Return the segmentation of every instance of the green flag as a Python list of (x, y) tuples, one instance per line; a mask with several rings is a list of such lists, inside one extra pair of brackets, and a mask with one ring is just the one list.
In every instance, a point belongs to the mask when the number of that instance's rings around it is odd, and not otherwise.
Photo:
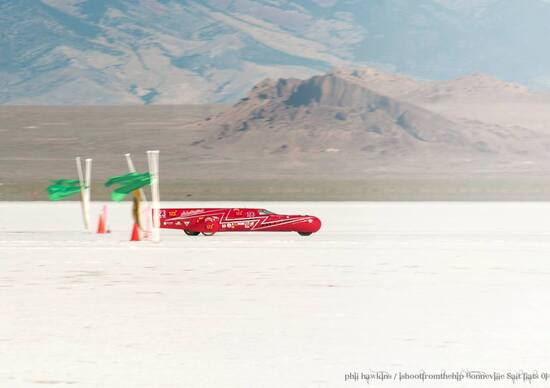
[(80, 184), (78, 180), (61, 179), (57, 180), (49, 180), (53, 183), (47, 189), (49, 200), (57, 201), (73, 195), (78, 193), (81, 191)]
[(113, 190), (111, 196), (112, 200), (117, 201), (123, 200), (126, 195), (145, 186), (150, 184), (151, 177), (149, 173), (130, 173), (126, 175), (111, 177), (105, 184), (106, 187), (110, 187), (114, 185), (119, 185), (119, 187)]

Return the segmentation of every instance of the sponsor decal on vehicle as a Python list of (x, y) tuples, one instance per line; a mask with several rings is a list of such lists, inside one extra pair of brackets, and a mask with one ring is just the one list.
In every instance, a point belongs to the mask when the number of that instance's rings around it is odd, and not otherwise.
[(204, 212), (204, 209), (198, 209), (194, 210), (183, 211), (180, 213), (180, 217), (196, 215), (200, 214)]

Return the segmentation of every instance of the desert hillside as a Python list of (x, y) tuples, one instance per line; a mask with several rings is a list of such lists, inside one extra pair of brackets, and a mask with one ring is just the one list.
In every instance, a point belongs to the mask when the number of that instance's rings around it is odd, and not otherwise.
[(221, 114), (197, 124), (203, 128), (203, 136), (192, 143), (194, 149), (215, 150), (219, 154), (238, 152), (242, 155), (261, 157), (275, 155), (281, 159), (326, 159), (325, 154), (330, 153), (335, 160), (348, 161), (350, 166), (364, 163), (363, 168), (405, 166), (410, 159), (425, 162), (424, 169), (444, 171), (461, 161), (465, 170), (483, 169), (482, 163), (492, 164), (499, 160), (514, 162), (530, 157), (541, 162), (546, 159), (546, 152), (550, 147), (550, 137), (542, 119), (533, 125), (523, 122), (519, 124), (500, 115), (496, 121), (489, 113), (480, 118), (477, 112), (485, 106), (496, 106), (513, 117), (514, 109), (506, 110), (510, 104), (519, 104), (536, 111), (540, 104), (548, 108), (550, 100), (546, 95), (530, 92), (527, 88), (477, 74), (450, 81), (425, 81), (384, 73), (369, 68), (349, 71), (340, 70), (303, 80), (292, 79), (266, 80), (255, 86), (245, 98)]
[(453, 120), (463, 122), (476, 121), (509, 127), (516, 126), (546, 131), (550, 131), (550, 94), (532, 91), (520, 84), (505, 82), (485, 74), (473, 73), (449, 80), (433, 81), (415, 79), (407, 76), (383, 72), (372, 68), (351, 69), (340, 69), (333, 72), (338, 76), (388, 96), (413, 103)]

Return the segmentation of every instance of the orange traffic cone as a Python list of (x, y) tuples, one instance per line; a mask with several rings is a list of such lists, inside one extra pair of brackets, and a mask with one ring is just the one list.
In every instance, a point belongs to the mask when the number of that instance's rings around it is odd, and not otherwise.
[(108, 206), (104, 205), (100, 213), (98, 224), (97, 233), (100, 234), (111, 233), (111, 232), (107, 227), (107, 207)]
[(104, 212), (102, 212), (99, 217), (97, 232), (97, 234), (105, 234), (106, 232), (105, 220), (105, 216)]
[(138, 223), (134, 223), (134, 224), (130, 241), (140, 241), (139, 228), (137, 224)]

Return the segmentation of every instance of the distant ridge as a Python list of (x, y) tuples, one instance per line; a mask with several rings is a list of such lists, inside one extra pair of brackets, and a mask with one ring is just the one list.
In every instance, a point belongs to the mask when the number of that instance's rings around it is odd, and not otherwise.
[(385, 96), (335, 74), (331, 73), (301, 81), (294, 79), (266, 80), (253, 88), (251, 92), (231, 109), (202, 124), (211, 128), (218, 127), (218, 131), (196, 143), (197, 146), (221, 147), (233, 144), (242, 149), (248, 149), (266, 153), (281, 152), (347, 152), (371, 154), (394, 154), (427, 152), (434, 148), (457, 152), (480, 152), (479, 146), (463, 135), (455, 123), (427, 110), (409, 103)]
[(285, 160), (322, 159), (324, 154), (343, 161), (350, 158), (392, 165), (408, 157), (434, 165), (448, 163), (449, 159), (463, 160), (507, 158), (511, 160), (528, 156), (538, 159), (546, 158), (546, 151), (550, 146), (550, 132), (536, 130), (520, 125), (507, 125), (490, 120), (482, 121), (474, 119), (479, 106), (491, 106), (518, 101), (522, 104), (537, 101), (550, 107), (545, 95), (534, 93), (523, 87), (479, 74), (474, 74), (448, 81), (424, 81), (367, 68), (351, 70), (338, 70), (303, 80), (293, 79), (265, 80), (254, 86), (247, 96), (227, 110), (198, 124), (203, 134), (192, 145), (199, 154), (201, 149), (214, 150), (220, 155), (238, 154), (257, 158), (274, 154)]
[(494, 102), (516, 100), (536, 97), (541, 95), (531, 91), (525, 86), (513, 83), (506, 82), (491, 76), (477, 72), (461, 76), (455, 79), (434, 81), (416, 79), (402, 75), (384, 72), (371, 68), (348, 69), (337, 69), (332, 73), (349, 81), (372, 89), (382, 94), (408, 101), (419, 103), (428, 103), (448, 99), (456, 101), (461, 99), (465, 100), (480, 99), (485, 101), (490, 100)]

